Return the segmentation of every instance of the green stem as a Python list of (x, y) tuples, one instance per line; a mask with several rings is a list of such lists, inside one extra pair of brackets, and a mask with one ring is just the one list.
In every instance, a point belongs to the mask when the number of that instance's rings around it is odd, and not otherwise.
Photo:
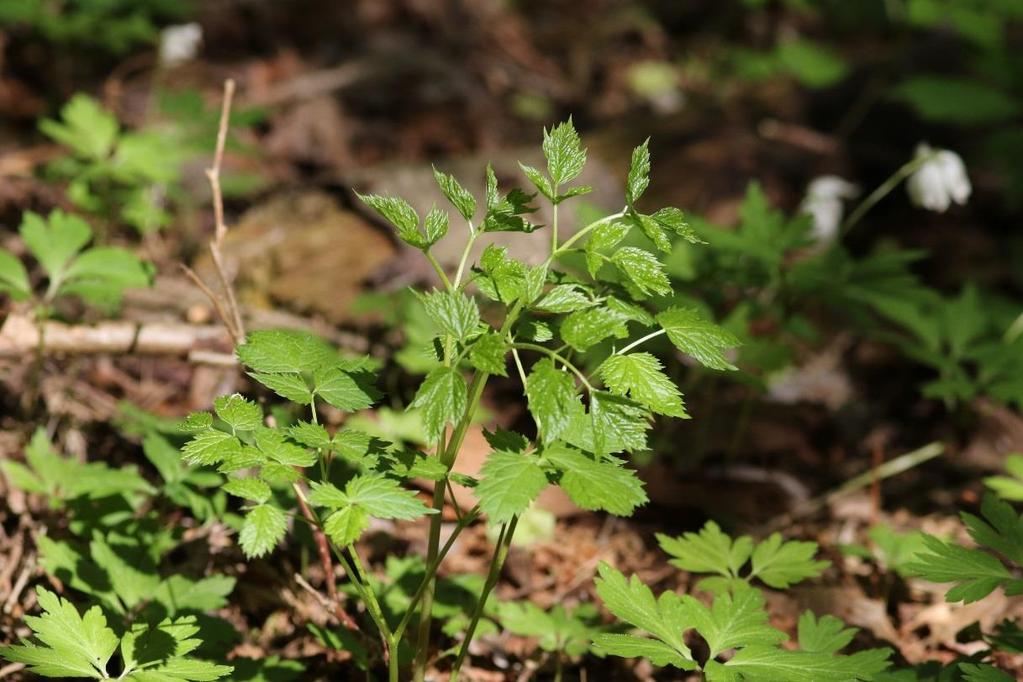
[(594, 390), (587, 377), (573, 364), (563, 356), (552, 350), (540, 345), (528, 343), (515, 343), (511, 345), (513, 349), (530, 350), (542, 353), (547, 355), (554, 360), (559, 362), (576, 375), (589, 392), (593, 392)]
[[(478, 406), (490, 374), (478, 373), (474, 378), (470, 387), (467, 408), (463, 417), (454, 429), (446, 447), (440, 454), (441, 462), (449, 472), (453, 466)], [(413, 679), (417, 682), (423, 682), (428, 659), (432, 604), (434, 594), (435, 572), (425, 582), (423, 590), (418, 629)], [(437, 512), (431, 516), (426, 560), (428, 566), (438, 563), (441, 527), (445, 493), (445, 487), (438, 482), (435, 486), (433, 498), (433, 509)], [(517, 301), (509, 311), (499, 333), (504, 337), (517, 320), (522, 307), (521, 301)]]
[(494, 554), (483, 590), (475, 606), (470, 624), (467, 630), (449, 677), (449, 682), (457, 682), (460, 669), (468, 653), (468, 650), (490, 594), (497, 583), (506, 558), (517, 523), (517, 517), (513, 517), (511, 521), (502, 527)]
[(594, 229), (604, 223), (623, 217), (628, 209), (624, 208), (618, 212), (607, 216), (591, 223), (578, 231), (570, 237), (562, 244), (554, 249), (544, 264), (545, 267), (550, 265), (557, 256), (566, 251), (577, 241)]
[(869, 195), (853, 210), (842, 224), (840, 228), (839, 234), (844, 236), (860, 221), (869, 210), (898, 186), (904, 180), (935, 157), (937, 152), (917, 157), (906, 163), (898, 169)]
[(635, 341), (616, 351), (615, 354), (622, 355), (647, 341), (666, 333), (664, 329), (661, 329), (646, 335)]
[(453, 287), (443, 268), (430, 251), (426, 250), (424, 254), (442, 282), (446, 290), (451, 291)]
[(424, 595), (427, 587), (436, 575), (440, 565), (450, 550), (459, 535), (476, 517), (478, 513), (478, 506), (462, 518), (433, 562), (428, 565), (423, 579), (415, 592), (412, 596), (406, 612), (394, 630), (394, 638), (400, 639), (408, 625), (415, 610), (416, 606)]
[[(553, 211), (552, 224), (551, 247), (550, 258), (553, 259), (558, 250), (558, 204), (553, 202), (552, 207)], [(553, 189), (553, 195), (557, 198), (558, 190), (557, 185), (555, 185)]]
[(471, 221), (469, 224), (470, 232), (470, 236), (462, 253), (453, 284), (453, 288), (459, 288), (464, 272), (467, 261), (479, 233), (473, 229)]

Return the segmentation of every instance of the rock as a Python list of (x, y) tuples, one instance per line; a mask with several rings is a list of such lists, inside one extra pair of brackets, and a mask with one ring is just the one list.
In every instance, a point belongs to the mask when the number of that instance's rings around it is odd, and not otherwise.
[[(243, 304), (255, 308), (280, 306), (299, 313), (320, 315), (335, 324), (347, 320), (349, 306), (362, 289), (362, 283), (394, 256), (395, 246), (389, 238), (356, 213), (342, 209), (334, 197), (324, 191), (308, 190), (277, 195), (246, 212), (235, 225), (230, 225), (224, 248), (225, 257), (231, 269), (237, 272), (236, 291)], [(205, 281), (215, 281), (209, 256), (205, 256), (197, 265)]]

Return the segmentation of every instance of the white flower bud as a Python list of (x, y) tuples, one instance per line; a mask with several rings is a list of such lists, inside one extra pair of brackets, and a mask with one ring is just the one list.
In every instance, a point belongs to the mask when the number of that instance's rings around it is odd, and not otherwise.
[(843, 200), (855, 198), (860, 190), (856, 185), (834, 175), (825, 175), (813, 179), (808, 185), (806, 195), (800, 207), (800, 211), (813, 217), (813, 234), (816, 241), (824, 243), (833, 241), (837, 237), (844, 211)]
[(173, 67), (189, 61), (195, 58), (202, 40), (202, 27), (195, 22), (186, 24), (168, 26), (162, 30), (160, 38), (159, 61), (165, 67)]
[(916, 206), (938, 212), (945, 212), (952, 202), (964, 206), (973, 190), (963, 162), (959, 155), (949, 150), (935, 150), (924, 143), (917, 145), (915, 155), (917, 159), (927, 158), (907, 181), (906, 187), (911, 200)]

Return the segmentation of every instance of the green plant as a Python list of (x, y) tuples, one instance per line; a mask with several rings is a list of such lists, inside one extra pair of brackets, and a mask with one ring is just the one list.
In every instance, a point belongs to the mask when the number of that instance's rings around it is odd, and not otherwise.
[[(580, 507), (627, 516), (647, 499), (640, 482), (617, 454), (644, 448), (652, 414), (685, 417), (681, 394), (653, 355), (631, 350), (662, 334), (684, 352), (712, 368), (732, 369), (723, 354), (736, 339), (690, 308), (673, 308), (657, 314), (643, 305), (650, 297), (671, 292), (662, 264), (651, 251), (619, 244), (635, 228), (666, 249), (668, 230), (697, 241), (676, 208), (645, 215), (636, 205), (648, 184), (649, 152), (645, 143), (634, 151), (627, 184), (628, 205), (562, 240), (557, 223), (557, 205), (589, 188), (568, 185), (581, 171), (587, 156), (570, 121), (544, 132), (545, 172), (523, 166), (526, 176), (554, 206), (547, 259), (536, 267), (511, 259), (503, 248), (488, 244), (475, 266), (469, 261), (477, 241), (496, 231), (533, 232), (542, 227), (530, 222), (532, 196), (516, 189), (503, 195), (492, 168), (486, 168), (486, 195), (480, 203), (454, 178), (437, 170), (436, 182), (467, 225), (464, 254), (453, 277), (434, 259), (430, 247), (449, 231), (449, 214), (435, 207), (422, 220), (407, 202), (397, 197), (363, 196), (363, 200), (394, 226), (400, 239), (422, 252), (435, 269), (442, 289), (418, 294), (419, 304), (433, 327), (432, 346), (436, 361), (408, 405), (421, 416), (426, 440), (437, 452), (431, 456), (375, 439), (347, 427), (332, 433), (319, 423), (317, 404), (325, 403), (348, 413), (368, 408), (380, 397), (373, 385), (373, 364), (366, 358), (346, 358), (324, 343), (300, 332), (254, 331), (236, 351), (251, 377), (288, 401), (309, 409), (309, 420), (268, 426), (261, 406), (236, 395), (217, 399), (214, 414), (196, 413), (185, 422), (193, 437), (181, 450), (187, 462), (217, 467), (230, 476), (223, 490), (246, 501), (247, 509), (239, 538), (244, 553), (255, 558), (273, 551), (287, 534), (288, 518), (296, 505), (316, 532), (322, 532), (384, 640), (390, 679), (398, 679), (402, 663), (398, 648), (418, 613), (413, 678), (422, 680), (429, 660), (437, 569), (459, 532), (481, 515), (499, 529), (495, 551), (452, 667), (451, 680), (457, 679), (512, 541), (518, 518), (546, 486), (557, 483)], [(504, 431), (487, 434), (493, 450), (476, 480), (461, 476), (458, 482), (474, 487), (479, 505), (461, 517), (442, 547), (440, 517), (453, 467), (491, 376), (508, 377), (509, 358), (536, 426), (536, 437)], [(399, 622), (391, 622), (355, 544), (374, 519), (414, 520), (424, 515), (430, 519), (425, 570)], [(583, 372), (570, 358), (606, 339), (628, 339), (632, 327), (656, 329), (606, 355), (591, 375)], [(414, 476), (434, 481), (432, 505), (424, 505), (406, 483)], [(582, 271), (562, 267), (562, 257), (581, 252), (586, 258)], [(483, 303), (470, 293), (470, 283), (483, 295)]]
[(46, 218), (31, 212), (25, 212), (19, 231), (24, 245), (39, 264), (47, 281), (45, 289), (39, 294), (34, 287), (28, 271), (19, 258), (9, 252), (0, 250), (0, 292), (7, 293), (16, 300), (32, 299), (38, 312), (45, 316), (56, 299), (63, 296), (75, 296), (90, 304), (109, 309), (118, 306), (124, 289), (149, 286), (151, 272), (133, 253), (118, 247), (101, 246), (86, 248), (94, 235), (87, 222), (76, 216), (55, 209)]
[[(36, 595), (43, 610), (42, 616), (27, 616), (26, 620), (33, 632), (33, 637), (17, 645), (0, 647), (0, 654), (9, 660), (26, 664), (31, 672), (48, 677), (62, 677), (129, 680), (136, 682), (179, 681), (204, 681), (225, 678), (233, 668), (189, 656), (202, 642), (194, 637), (199, 630), (194, 617), (187, 616), (172, 620), (166, 619), (155, 625), (135, 624), (119, 636), (110, 628), (101, 609), (95, 605), (82, 616), (71, 603), (40, 587)], [(109, 660), (119, 648), (122, 668), (118, 674), (108, 671)]]
[(117, 118), (89, 96), (78, 93), (62, 107), (60, 120), (44, 119), (39, 125), (41, 131), (52, 139), (68, 148), (71, 155), (59, 158), (49, 165), (48, 171), (56, 177), (68, 180), (67, 196), (81, 209), (127, 223), (143, 233), (158, 229), (167, 223), (169, 215), (164, 208), (165, 195), (170, 187), (178, 182), (186, 151), (172, 130), (145, 129), (138, 131), (123, 131)]
[[(629, 578), (605, 563), (600, 565), (597, 592), (608, 611), (643, 634), (598, 634), (594, 639), (594, 647), (605, 655), (646, 658), (656, 665), (701, 671), (708, 681), (772, 680), (848, 682), (852, 680), (871, 680), (888, 667), (889, 649), (871, 649), (844, 656), (839, 652), (851, 643), (856, 631), (830, 615), (819, 619), (807, 611), (799, 618), (798, 649), (781, 647), (787, 636), (769, 625), (764, 594), (750, 583), (755, 578), (772, 587), (783, 588), (819, 574), (828, 563), (815, 560), (816, 544), (811, 542), (783, 542), (777, 534), (758, 544), (747, 536), (732, 539), (711, 522), (698, 533), (689, 533), (677, 538), (659, 536), (661, 547), (676, 557), (671, 563), (687, 571), (718, 574), (698, 581), (697, 586), (713, 594), (710, 605), (691, 596), (665, 592), (657, 596), (636, 575)], [(708, 650), (705, 657), (695, 654), (684, 635), (692, 629), (704, 639)], [(751, 569), (744, 575), (740, 569), (749, 561)]]
[[(25, 619), (35, 635), (19, 645), (0, 648), (0, 656), (25, 664), (36, 674), (53, 677), (90, 677), (98, 679), (169, 680), (212, 680), (226, 676), (232, 668), (194, 657), (203, 653), (218, 657), (219, 621), (204, 614), (224, 606), (236, 580), (220, 574), (194, 579), (180, 572), (168, 572), (163, 559), (181, 543), (181, 530), (166, 526), (153, 506), (155, 490), (134, 466), (111, 467), (102, 462), (83, 463), (56, 452), (42, 430), (36, 432), (25, 450), (26, 464), (6, 460), (1, 467), (9, 487), (42, 497), (51, 509), (67, 513), (69, 536), (41, 535), (36, 538), (40, 566), (61, 585), (84, 596), (93, 605), (82, 617), (71, 603), (39, 587), (38, 598), (44, 614)], [(120, 672), (109, 671), (111, 656), (120, 647)]]
[(554, 656), (555, 667), (554, 680), (560, 681), (563, 674), (564, 658), (576, 658), (592, 651), (592, 639), (607, 628), (601, 625), (598, 611), (594, 604), (581, 604), (569, 609), (559, 604), (546, 611), (530, 602), (503, 602), (497, 606), (497, 614), (503, 628), (516, 635), (535, 638), (540, 649)]
[(18, 0), (0, 3), (0, 24), (10, 29), (26, 29), (53, 43), (98, 49), (115, 54), (121, 54), (140, 44), (155, 43), (159, 35), (158, 24), (169, 20), (180, 19), (185, 16), (191, 3), (174, 0), (62, 0), (58, 2), (43, 0)]

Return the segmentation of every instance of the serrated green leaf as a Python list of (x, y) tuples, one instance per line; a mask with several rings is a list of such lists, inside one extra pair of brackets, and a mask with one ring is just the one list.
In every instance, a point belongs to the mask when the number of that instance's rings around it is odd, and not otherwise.
[(329, 482), (322, 482), (314, 481), (310, 483), (310, 491), (308, 495), (308, 500), (314, 506), (321, 507), (327, 507), (335, 509), (341, 508), (350, 505), (350, 500), (347, 494)]
[(1009, 476), (994, 476), (985, 478), (984, 483), (996, 493), (1002, 499), (1015, 502), (1023, 501), (1023, 453), (1011, 453), (1006, 457), (1004, 466)]
[(567, 442), (599, 455), (623, 452), (640, 452), (647, 448), (646, 432), (650, 427), (650, 414), (633, 401), (601, 391), (595, 391), (590, 393), (590, 417), (592, 429), (592, 443), (587, 443), (585, 436), (581, 438), (571, 438), (564, 436)]
[(231, 495), (260, 504), (268, 501), (271, 495), (271, 491), (268, 485), (261, 480), (254, 478), (231, 478), (221, 487), (224, 491)]
[(489, 298), (509, 304), (521, 298), (526, 294), (528, 286), (527, 277), (527, 267), (521, 262), (507, 257), (507, 248), (493, 245), (488, 245), (481, 256), (476, 282), (482, 292)]
[(549, 175), (555, 185), (562, 185), (576, 178), (581, 173), (586, 161), (586, 149), (582, 147), (580, 138), (575, 129), (571, 117), (568, 120), (552, 127), (549, 133), (545, 128), (542, 146), (542, 150), (547, 161)]
[(253, 446), (240, 444), (235, 450), (225, 453), (217, 469), (220, 473), (229, 473), (252, 467), (258, 466), (266, 462), (267, 456)]
[(644, 295), (666, 295), (671, 293), (672, 289), (662, 263), (651, 253), (642, 249), (634, 247), (622, 247), (615, 252), (611, 258), (612, 263), (617, 267), (622, 276)]
[(1014, 682), (1016, 678), (992, 665), (982, 664), (959, 663), (958, 668), (963, 674), (963, 679), (967, 682)]
[(579, 508), (590, 510), (602, 510), (618, 516), (631, 516), (637, 508), (648, 501), (642, 482), (633, 470), (626, 468), (618, 461), (613, 458), (594, 459), (573, 449), (556, 446), (544, 452), (544, 456), (561, 472), (559, 485)]
[(283, 431), (270, 428), (260, 428), (255, 435), (255, 443), (260, 452), (269, 458), (281, 464), (288, 466), (308, 467), (316, 463), (318, 458), (315, 453), (303, 447), (287, 441)]
[(953, 544), (948, 544), (937, 538), (929, 535), (924, 540), (927, 553), (918, 554), (917, 561), (910, 564), (906, 569), (926, 579), (938, 583), (951, 582), (957, 583), (946, 595), (946, 600), (952, 602), (961, 600), (968, 603), (982, 599), (1006, 582), (1011, 579), (1011, 575), (1005, 566), (995, 557), (979, 549), (969, 549)]
[(706, 367), (722, 370), (733, 370), (738, 369), (725, 359), (724, 351), (739, 346), (740, 342), (732, 333), (705, 319), (695, 309), (681, 308), (671, 308), (657, 315), (657, 320), (671, 341), (678, 349), (692, 357)]
[(304, 405), (310, 405), (313, 399), (313, 394), (306, 381), (300, 374), (283, 373), (275, 374), (255, 372), (250, 372), (249, 376), (268, 388), (278, 395), (297, 404)]
[(113, 247), (94, 247), (83, 252), (67, 265), (59, 292), (63, 294), (76, 294), (89, 301), (111, 298), (118, 301), (124, 289), (147, 287), (150, 282), (150, 272), (134, 254), (124, 249)]
[(486, 173), (486, 187), (487, 209), (481, 228), (483, 232), (510, 231), (532, 233), (538, 227), (525, 218), (525, 215), (537, 211), (529, 203), (533, 197), (517, 189), (512, 190), (507, 196), (500, 195), (496, 176), (491, 165), (487, 164)]
[(822, 571), (830, 565), (829, 561), (813, 559), (818, 549), (817, 543), (808, 541), (783, 541), (781, 533), (774, 533), (756, 546), (751, 558), (751, 572), (749, 578), (758, 578), (769, 586), (778, 589), (786, 589), (791, 585), (820, 575)]
[(262, 504), (255, 507), (246, 514), (239, 536), (240, 545), (246, 557), (251, 559), (260, 557), (272, 551), (283, 538), (286, 531), (286, 515), (278, 508), (268, 504)]
[(308, 422), (300, 421), (286, 429), (289, 437), (301, 444), (314, 449), (326, 449), (331, 445), (332, 439), (326, 430), (322, 425)]
[(93, 561), (107, 577), (115, 593), (127, 609), (132, 609), (150, 598), (160, 582), (155, 563), (137, 546), (108, 543), (97, 534), (89, 544), (89, 553)]
[(425, 244), (428, 248), (436, 243), (448, 233), (449, 229), (449, 218), (446, 212), (434, 206), (427, 214), (424, 220)]
[(255, 403), (247, 400), (238, 393), (232, 395), (219, 397), (214, 400), (214, 409), (218, 417), (227, 424), (235, 431), (254, 431), (262, 426), (263, 416), (262, 409)]
[(753, 645), (740, 650), (724, 664), (710, 660), (705, 669), (708, 682), (727, 682), (742, 680), (762, 680), (766, 682), (849, 682), (868, 681), (889, 667), (888, 658), (891, 654), (890, 649), (873, 649), (846, 656), (796, 651), (761, 645)]
[(751, 588), (741, 588), (732, 593), (717, 594), (710, 608), (692, 597), (684, 597), (690, 626), (695, 628), (706, 641), (710, 649), (710, 659), (716, 658), (721, 652), (734, 648), (758, 645), (775, 645), (785, 640), (786, 636), (768, 624), (769, 618), (765, 608), (765, 599), (761, 591)]
[(727, 577), (736, 577), (752, 555), (754, 543), (749, 536), (742, 536), (734, 540), (722, 531), (715, 522), (709, 520), (698, 533), (688, 532), (673, 538), (663, 534), (656, 534), (661, 549), (674, 558), (669, 563), (683, 570), (696, 573), (714, 573)]
[(649, 138), (639, 146), (635, 148), (632, 154), (629, 173), (627, 177), (626, 192), (627, 203), (632, 207), (645, 191), (649, 184), (650, 163)]
[(248, 333), (245, 344), (239, 345), (235, 352), (242, 364), (255, 372), (268, 373), (293, 373), (310, 372), (336, 359), (337, 355), (333, 348), (323, 340), (306, 332), (291, 330), (258, 330)]
[(562, 321), (560, 331), (563, 341), (577, 351), (584, 351), (594, 345), (608, 338), (625, 338), (628, 334), (627, 319), (619, 313), (606, 307), (595, 307), (571, 313)]
[(156, 468), (164, 482), (171, 484), (181, 481), (185, 476), (185, 469), (181, 461), (180, 451), (164, 437), (155, 431), (149, 431), (143, 439), (143, 451), (146, 457)]
[(696, 662), (682, 655), (671, 646), (658, 640), (626, 634), (602, 633), (595, 636), (593, 642), (595, 650), (605, 656), (615, 656), (627, 658), (643, 658), (648, 660), (656, 666), (671, 666), (684, 670), (694, 670), (697, 666)]
[(373, 517), (384, 519), (412, 520), (436, 511), (427, 507), (419, 500), (414, 491), (403, 488), (400, 482), (392, 478), (381, 476), (360, 475), (350, 480), (347, 484), (345, 490), (349, 503), (363, 508)]
[(983, 518), (963, 512), (961, 517), (969, 534), (979, 545), (994, 550), (1017, 565), (1023, 565), (1023, 517), (1017, 514), (1011, 505), (991, 494), (986, 494), (982, 500), (981, 511)]
[(573, 284), (556, 285), (536, 303), (536, 308), (550, 313), (568, 313), (592, 307), (598, 304), (600, 300), (592, 300), (579, 285)]
[(470, 362), (476, 369), (489, 374), (507, 377), (506, 358), (509, 348), (507, 342), (500, 334), (493, 332), (487, 332), (476, 339), (470, 348), (469, 355)]
[(239, 453), (242, 447), (238, 438), (229, 433), (213, 429), (197, 432), (192, 438), (182, 449), (182, 456), (187, 463), (192, 464), (210, 465), (219, 463)]
[(554, 191), (549, 180), (537, 169), (520, 162), (519, 165), (523, 173), (534, 187), (545, 197), (553, 201), (554, 197)]
[(393, 225), (396, 229), (400, 239), (411, 246), (421, 249), (429, 248), (430, 244), (419, 231), (419, 216), (410, 204), (400, 197), (386, 197), (375, 195), (363, 195), (356, 192), (356, 196), (363, 202), (372, 208), (382, 217)]
[(461, 292), (456, 291), (452, 292), (442, 291), (418, 296), (424, 307), (427, 315), (430, 319), (444, 335), (450, 335), (460, 342), (464, 341), (474, 333), (480, 321), (480, 313), (475, 301), (469, 296)]
[(627, 395), (634, 401), (657, 413), (682, 418), (688, 418), (683, 402), (681, 393), (675, 384), (664, 374), (660, 361), (651, 354), (642, 352), (623, 355), (615, 354), (608, 357), (598, 370), (599, 377), (612, 392), (619, 395)]
[(0, 293), (7, 293), (16, 300), (22, 300), (30, 296), (32, 292), (26, 269), (20, 260), (7, 251), (0, 250)]
[(509, 522), (512, 518), (523, 513), (548, 484), (546, 476), (534, 456), (521, 453), (497, 450), (490, 454), (480, 471), (481, 479), (475, 490), (482, 511), (487, 515), (490, 522), (495, 525)]
[(204, 613), (224, 607), (227, 603), (227, 599), (236, 584), (236, 579), (231, 576), (217, 574), (194, 581), (175, 573), (162, 582), (152, 595), (153, 600), (164, 607), (170, 616), (175, 616), (181, 613)]
[(193, 433), (207, 430), (213, 426), (213, 418), (211, 414), (207, 412), (196, 412), (190, 414), (181, 422), (180, 429), (185, 432), (189, 432)]
[(686, 220), (684, 214), (680, 209), (672, 207), (667, 207), (660, 209), (650, 216), (662, 228), (672, 232), (681, 237), (686, 241), (693, 244), (705, 244), (706, 242), (700, 238), (696, 231), (692, 228)]
[(476, 210), (476, 201), (472, 194), (461, 185), (453, 175), (446, 174), (433, 168), (434, 177), (443, 194), (459, 212), (465, 220), (471, 220)]
[(429, 374), (420, 386), (410, 407), (421, 409), (425, 433), (428, 443), (438, 443), (447, 423), (454, 424), (463, 417), (467, 403), (467, 387), (460, 373), (454, 368), (437, 367)]
[(98, 606), (93, 606), (82, 617), (70, 602), (41, 587), (36, 590), (38, 602), (43, 611), (42, 616), (26, 616), (25, 621), (33, 631), (32, 640), (24, 640), (18, 645), (0, 647), (0, 656), (10, 661), (25, 663), (30, 671), (46, 677), (88, 677), (98, 679), (107, 679), (106, 666), (117, 646), (118, 639), (107, 623), (102, 611)]
[(559, 204), (564, 201), (571, 198), (588, 194), (592, 192), (594, 188), (591, 186), (584, 185), (572, 187), (563, 192), (560, 192), (553, 200), (553, 204)]
[(80, 155), (92, 160), (100, 161), (106, 160), (113, 150), (119, 131), (118, 121), (114, 115), (107, 111), (94, 99), (82, 93), (76, 93), (61, 109), (61, 121), (45, 119), (39, 123), (40, 130), (53, 140), (70, 148)]
[(570, 424), (573, 413), (580, 405), (573, 378), (569, 373), (557, 369), (551, 359), (545, 358), (535, 364), (527, 378), (526, 391), (529, 410), (537, 424), (544, 443), (550, 443), (557, 439)]
[(858, 630), (854, 628), (847, 628), (842, 620), (830, 615), (826, 615), (817, 619), (812, 611), (807, 610), (800, 617), (798, 624), (798, 638), (800, 649), (807, 652), (833, 654), (838, 652), (850, 644)]
[(366, 510), (358, 506), (346, 506), (331, 514), (324, 523), (324, 531), (337, 546), (344, 547), (355, 542), (369, 525), (369, 518)]
[(315, 371), (313, 375), (313, 393), (329, 404), (343, 411), (352, 412), (370, 407), (375, 401), (375, 397), (351, 375), (336, 367), (330, 367)]
[(40, 264), (50, 280), (61, 280), (67, 267), (76, 254), (82, 250), (92, 237), (92, 230), (85, 221), (78, 217), (59, 210), (53, 210), (46, 219), (33, 212), (24, 212), (19, 230), (23, 241), (28, 249)]
[(659, 251), (666, 253), (670, 253), (672, 249), (672, 244), (665, 232), (665, 228), (651, 216), (638, 213), (634, 210), (630, 210), (627, 216), (640, 229)]
[(631, 625), (652, 635), (675, 654), (670, 656), (664, 648), (600, 634), (594, 639), (595, 649), (612, 654), (632, 656), (654, 654), (658, 656), (658, 661), (685, 669), (691, 669), (696, 666), (692, 654), (684, 641), (683, 634), (686, 627), (686, 610), (681, 597), (671, 592), (665, 592), (656, 600), (651, 590), (634, 575), (628, 581), (623, 574), (602, 561), (598, 566), (599, 577), (595, 579), (596, 591), (606, 607), (613, 615)]

